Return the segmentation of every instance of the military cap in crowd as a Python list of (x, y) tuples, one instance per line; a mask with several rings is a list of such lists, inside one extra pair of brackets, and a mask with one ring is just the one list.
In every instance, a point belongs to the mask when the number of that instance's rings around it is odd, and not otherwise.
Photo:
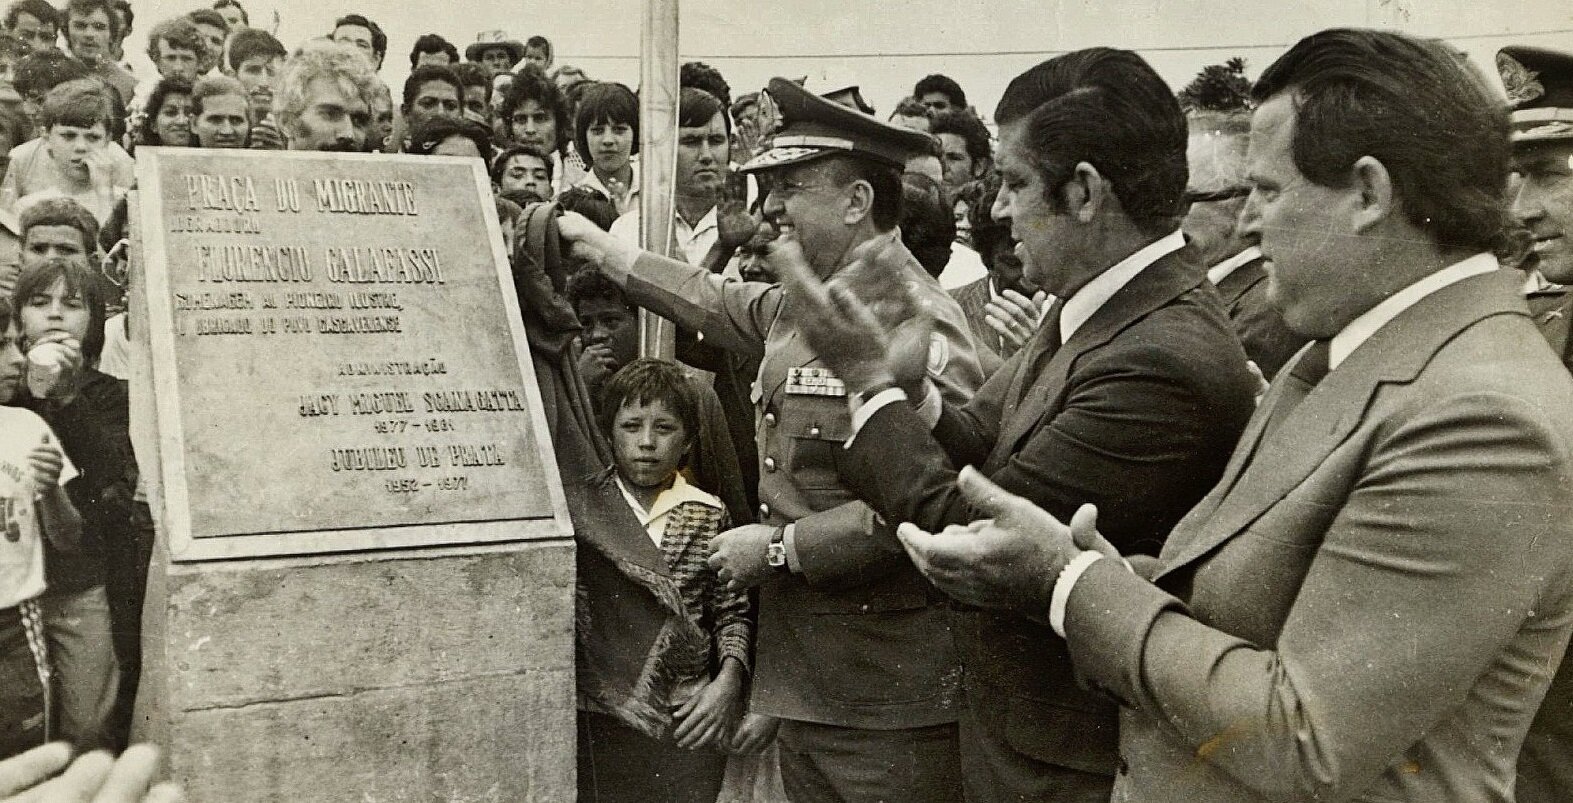
[(1496, 58), (1497, 66), (1511, 105), (1512, 136), (1515, 143), (1573, 139), (1573, 54), (1538, 47), (1512, 46), (1500, 49)]
[(911, 156), (926, 152), (931, 141), (927, 134), (886, 123), (850, 107), (814, 94), (793, 81), (779, 77), (771, 80), (766, 90), (781, 118), (781, 126), (768, 140), (766, 149), (740, 168), (744, 172), (763, 170), (807, 161), (831, 155), (843, 155), (867, 159), (898, 168), (903, 167)]

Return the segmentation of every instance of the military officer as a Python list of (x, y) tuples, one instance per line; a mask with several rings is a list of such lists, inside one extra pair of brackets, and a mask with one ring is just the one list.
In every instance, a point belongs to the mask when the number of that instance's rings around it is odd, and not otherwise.
[[(1573, 54), (1532, 47), (1508, 47), (1499, 51), (1496, 62), (1513, 107), (1511, 118), (1516, 189), (1512, 211), (1533, 238), (1533, 253), (1541, 276), (1559, 285), (1573, 284)], [(1573, 800), (1573, 664), (1562, 662), (1525, 740), (1518, 764), (1517, 799), (1520, 803), (1544, 803)], [(1558, 305), (1535, 313), (1536, 323), (1566, 367), (1573, 371), (1573, 350), (1570, 346), (1570, 320), (1573, 316), (1573, 294), (1563, 294)]]
[[(781, 775), (793, 801), (953, 801), (961, 798), (957, 736), (957, 665), (943, 600), (911, 566), (889, 524), (881, 521), (841, 482), (834, 463), (852, 429), (846, 386), (813, 353), (795, 329), (791, 303), (779, 286), (735, 281), (625, 245), (572, 215), (564, 215), (559, 228), (583, 255), (626, 290), (630, 300), (702, 333), (708, 343), (764, 358), (753, 389), (760, 460), (760, 524), (736, 528), (716, 538), (711, 563), (734, 587), (759, 587), (759, 626), (751, 711), (780, 718)], [(886, 124), (778, 78), (767, 89), (784, 121), (763, 152), (740, 169), (757, 175), (766, 194), (762, 213), (786, 240), (797, 242), (818, 274), (853, 288), (916, 360), (927, 358), (927, 372), (951, 402), (964, 401), (983, 380), (962, 310), (921, 267), (899, 239), (902, 165), (929, 146), (925, 135)]]

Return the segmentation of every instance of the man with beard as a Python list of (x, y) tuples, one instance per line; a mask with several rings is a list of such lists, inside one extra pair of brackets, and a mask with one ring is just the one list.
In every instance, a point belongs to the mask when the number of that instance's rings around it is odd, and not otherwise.
[(412, 131), (438, 116), (460, 119), (462, 86), (451, 68), (439, 66), (423, 66), (415, 69), (406, 80), (403, 91), (403, 102), (400, 108), (406, 130)]
[(35, 50), (56, 49), (59, 31), (60, 12), (45, 0), (17, 0), (8, 7), (4, 19), (3, 29), (22, 42), (24, 55)]
[[(571, 215), (562, 218), (559, 229), (639, 304), (703, 334), (706, 343), (763, 359), (755, 389), (761, 523), (734, 528), (713, 541), (711, 564), (732, 589), (759, 587), (759, 634), (750, 711), (780, 718), (781, 768), (787, 794), (793, 801), (868, 800), (949, 803), (960, 796), (956, 727), (956, 665), (944, 607), (902, 557), (890, 527), (854, 498), (834, 470), (851, 429), (846, 386), (807, 345), (790, 301), (780, 286), (738, 282), (683, 263), (643, 252)], [(900, 172), (908, 157), (929, 147), (926, 135), (889, 125), (814, 95), (779, 77), (767, 89), (786, 121), (763, 152), (741, 169), (760, 173), (767, 190), (762, 211), (787, 240), (799, 243), (816, 271), (878, 305), (887, 329), (924, 312), (938, 324), (931, 331), (909, 328), (919, 366), (955, 403), (970, 395), (981, 377), (962, 313), (901, 244), (895, 229), (901, 213)]]
[(274, 109), (290, 150), (307, 150), (352, 152), (361, 150), (372, 122), (371, 109), (377, 83), (365, 55), (352, 46), (331, 42), (313, 41), (286, 62), (281, 79), (281, 89), (275, 100)]
[[(1533, 239), (1533, 263), (1547, 280), (1562, 285), (1573, 284), (1573, 166), (1573, 54), (1529, 47), (1508, 47), (1499, 52), (1497, 62), (1512, 108), (1514, 170), (1518, 187), (1511, 210)], [(1516, 794), (1517, 803), (1551, 803), (1573, 799), (1573, 662), (1563, 659), (1525, 739), (1519, 761)], [(1565, 294), (1560, 305), (1536, 317), (1537, 325), (1567, 369), (1573, 370), (1573, 338), (1569, 335), (1573, 317), (1573, 294)]]

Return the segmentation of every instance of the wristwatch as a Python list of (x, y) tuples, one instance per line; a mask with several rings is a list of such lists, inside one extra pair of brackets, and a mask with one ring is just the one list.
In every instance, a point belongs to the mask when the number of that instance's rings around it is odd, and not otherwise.
[(785, 531), (785, 525), (775, 528), (767, 548), (767, 562), (769, 566), (783, 572), (789, 572), (790, 568), (787, 559), (787, 552), (784, 541)]

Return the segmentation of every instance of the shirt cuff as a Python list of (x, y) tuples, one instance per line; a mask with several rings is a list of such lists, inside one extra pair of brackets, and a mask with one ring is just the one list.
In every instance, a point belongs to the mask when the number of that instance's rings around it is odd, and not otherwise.
[(1092, 564), (1103, 558), (1101, 553), (1093, 551), (1083, 551), (1076, 555), (1061, 571), (1051, 596), (1049, 615), (1049, 622), (1054, 632), (1063, 638), (1065, 637), (1064, 622), (1068, 600), (1075, 583)]
[(783, 544), (786, 554), (788, 568), (793, 573), (801, 573), (800, 563), (795, 546), (795, 523), (790, 523), (785, 526), (783, 534)]
[(880, 409), (890, 404), (907, 400), (907, 394), (899, 388), (887, 388), (860, 405), (856, 404), (855, 396), (848, 395), (849, 405), (857, 405), (851, 411), (851, 433), (844, 443), (842, 448), (850, 448), (862, 426)]

